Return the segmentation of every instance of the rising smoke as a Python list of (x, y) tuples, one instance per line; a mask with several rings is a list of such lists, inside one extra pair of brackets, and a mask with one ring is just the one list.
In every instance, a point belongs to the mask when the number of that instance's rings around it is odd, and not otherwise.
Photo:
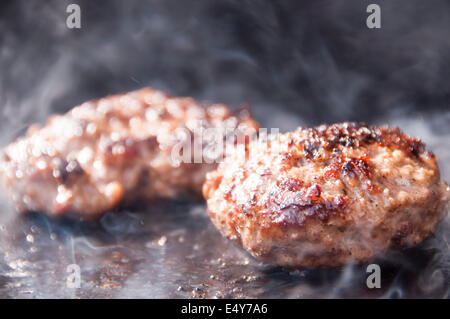
[[(232, 0), (218, 1), (133, 0), (87, 1), (14, 1), (0, 2), (0, 144), (4, 145), (23, 133), (32, 122), (44, 122), (50, 113), (63, 112), (86, 100), (150, 85), (168, 92), (237, 106), (249, 102), (256, 118), (266, 127), (279, 127), (282, 132), (303, 125), (349, 120), (398, 125), (413, 135), (421, 137), (438, 156), (444, 180), (450, 181), (450, 90), (448, 84), (450, 72), (450, 43), (448, 39), (450, 2), (444, 0), (364, 1), (359, 0), (269, 1)], [(64, 279), (64, 266), (74, 261), (79, 262), (90, 280), (76, 296), (101, 295), (150, 297), (183, 296), (196, 289), (207, 296), (259, 297), (348, 296), (367, 292), (358, 290), (361, 268), (351, 266), (337, 271), (289, 274), (278, 269), (265, 268), (221, 239), (206, 219), (201, 204), (191, 206), (188, 219), (184, 214), (185, 207), (172, 202), (173, 216), (156, 211), (154, 216), (144, 216), (130, 212), (106, 216), (98, 226), (75, 225), (51, 221), (42, 216), (16, 221), (10, 233), (0, 227), (0, 296), (26, 296), (34, 293), (42, 297), (51, 296)], [(449, 258), (447, 219), (436, 239), (430, 241), (418, 252), (414, 251), (396, 262), (386, 257), (395, 273), (390, 286), (377, 296), (389, 297), (430, 295), (448, 298)], [(377, 2), (382, 10), (382, 29), (368, 30), (365, 24), (367, 4)], [(78, 2), (82, 11), (82, 29), (72, 31), (66, 27), (66, 5)], [(168, 249), (153, 243), (163, 235), (168, 237)], [(412, 265), (415, 254), (425, 258), (426, 264)], [(124, 285), (121, 292), (97, 289)], [(412, 288), (405, 284), (420, 270)], [(36, 238), (32, 244), (24, 238), (28, 231)], [(74, 291), (60, 291), (60, 296), (71, 297)], [(47, 282), (48, 275), (61, 281)], [(209, 279), (209, 273), (214, 273), (219, 279)]]

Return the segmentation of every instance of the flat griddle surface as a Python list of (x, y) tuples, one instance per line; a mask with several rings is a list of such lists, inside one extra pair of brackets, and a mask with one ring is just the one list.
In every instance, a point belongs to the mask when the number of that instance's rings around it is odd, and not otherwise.
[[(379, 297), (394, 298), (425, 297), (448, 298), (450, 271), (450, 252), (448, 241), (450, 230), (448, 219), (442, 223), (436, 237), (413, 249), (405, 251), (394, 251), (376, 260), (382, 271), (381, 289), (367, 289), (366, 284), (366, 265), (314, 270), (301, 270), (286, 269), (258, 262), (241, 249), (222, 237), (209, 221), (203, 202), (167, 201), (134, 209), (108, 213), (98, 222), (85, 223), (66, 220), (53, 220), (41, 214), (18, 216), (5, 204), (1, 205), (0, 226), (0, 298), (115, 298), (230, 298)], [(444, 125), (450, 114), (437, 114), (427, 119), (421, 118), (402, 119), (390, 123), (400, 125), (408, 133), (422, 137), (429, 147), (438, 155), (444, 180), (450, 181), (450, 127)], [(67, 288), (67, 266), (75, 263), (81, 268), (81, 287), (77, 289)]]

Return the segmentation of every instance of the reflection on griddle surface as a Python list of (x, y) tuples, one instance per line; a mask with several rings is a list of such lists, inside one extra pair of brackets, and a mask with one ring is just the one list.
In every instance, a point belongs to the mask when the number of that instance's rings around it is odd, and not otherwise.
[[(107, 214), (99, 223), (84, 223), (69, 221), (56, 221), (39, 214), (13, 218), (3, 226), (1, 237), (2, 253), (1, 258), (0, 297), (13, 297), (109, 298), (113, 297), (166, 298), (244, 298), (363, 297), (444, 297), (448, 294), (447, 279), (443, 262), (448, 257), (428, 243), (405, 252), (394, 252), (376, 261), (382, 268), (382, 289), (366, 289), (366, 265), (344, 267), (340, 268), (302, 271), (276, 267), (259, 263), (228, 241), (222, 238), (208, 220), (204, 205), (171, 202), (143, 210), (125, 211)], [(66, 288), (67, 275), (66, 267), (75, 263), (81, 267), (81, 289)], [(445, 235), (441, 229), (436, 241)]]

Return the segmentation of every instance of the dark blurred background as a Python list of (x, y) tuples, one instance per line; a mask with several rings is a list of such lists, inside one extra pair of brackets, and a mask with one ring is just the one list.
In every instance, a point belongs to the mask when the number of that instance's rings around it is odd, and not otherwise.
[[(85, 100), (150, 85), (176, 94), (237, 105), (243, 103), (252, 105), (256, 117), (265, 122), (267, 117), (258, 115), (259, 111), (286, 112), (294, 113), (302, 119), (286, 126), (348, 120), (376, 121), (393, 113), (397, 114), (448, 109), (450, 100), (450, 2), (445, 0), (364, 1), (360, 0), (268, 1), (211, 1), (138, 0), (128, 1), (99, 1), (85, 0), (57, 1), (15, 0), (0, 2), (0, 102), (2, 122), (6, 119), (18, 130), (33, 121), (43, 121), (50, 112), (62, 112)], [(81, 6), (82, 29), (67, 29), (66, 24), (66, 7), (71, 2)], [(381, 6), (381, 29), (368, 29), (366, 25), (366, 6), (375, 2)]]
[[(251, 104), (254, 116), (266, 127), (277, 127), (284, 131), (303, 125), (349, 120), (359, 120), (400, 126), (408, 133), (422, 138), (438, 157), (443, 180), (450, 181), (450, 0), (370, 0), (259, 1), (115, 0), (38, 0), (14, 1), (1, 0), (0, 5), (0, 146), (10, 142), (34, 122), (44, 122), (50, 113), (63, 112), (89, 99), (151, 85), (175, 95), (187, 95), (203, 100), (226, 103), (236, 107), (243, 103)], [(41, 215), (20, 218), (0, 200), (0, 297), (51, 298), (174, 297), (283, 298), (322, 297), (449, 298), (450, 290), (450, 216), (444, 221), (436, 237), (409, 252), (382, 257), (383, 289), (375, 291), (366, 289), (364, 266), (349, 266), (329, 271), (291, 272), (262, 265), (221, 237), (209, 221), (203, 203), (169, 203), (165, 206), (147, 207), (141, 212), (124, 211), (107, 215), (97, 224), (75, 224), (56, 221)], [(82, 289), (65, 288), (67, 264), (78, 263), (83, 271)], [(381, 6), (381, 29), (367, 29), (367, 5), (375, 2)], [(71, 2), (81, 6), (81, 29), (68, 29), (66, 8)], [(166, 238), (168, 244), (162, 248), (158, 243), (159, 238)]]

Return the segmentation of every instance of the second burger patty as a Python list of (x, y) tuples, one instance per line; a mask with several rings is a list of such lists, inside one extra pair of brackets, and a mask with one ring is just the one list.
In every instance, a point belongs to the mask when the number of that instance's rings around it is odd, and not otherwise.
[(250, 135), (258, 126), (245, 109), (235, 115), (223, 104), (203, 106), (191, 98), (184, 97), (180, 98), (171, 97), (162, 92), (148, 88), (124, 94), (111, 96), (77, 106), (66, 114), (52, 116), (44, 127), (34, 126), (29, 129), (27, 135), (6, 147), (0, 160), (0, 179), (5, 193), (15, 204), (19, 211), (42, 211), (52, 215), (76, 214), (84, 219), (93, 219), (122, 203), (159, 198), (169, 198), (188, 192), (200, 193), (205, 174), (216, 166), (215, 162), (185, 163), (171, 157), (173, 148), (202, 136), (200, 149), (215, 141), (217, 134), (209, 140), (203, 133), (205, 129), (215, 128), (224, 135), (235, 129), (234, 134)]

